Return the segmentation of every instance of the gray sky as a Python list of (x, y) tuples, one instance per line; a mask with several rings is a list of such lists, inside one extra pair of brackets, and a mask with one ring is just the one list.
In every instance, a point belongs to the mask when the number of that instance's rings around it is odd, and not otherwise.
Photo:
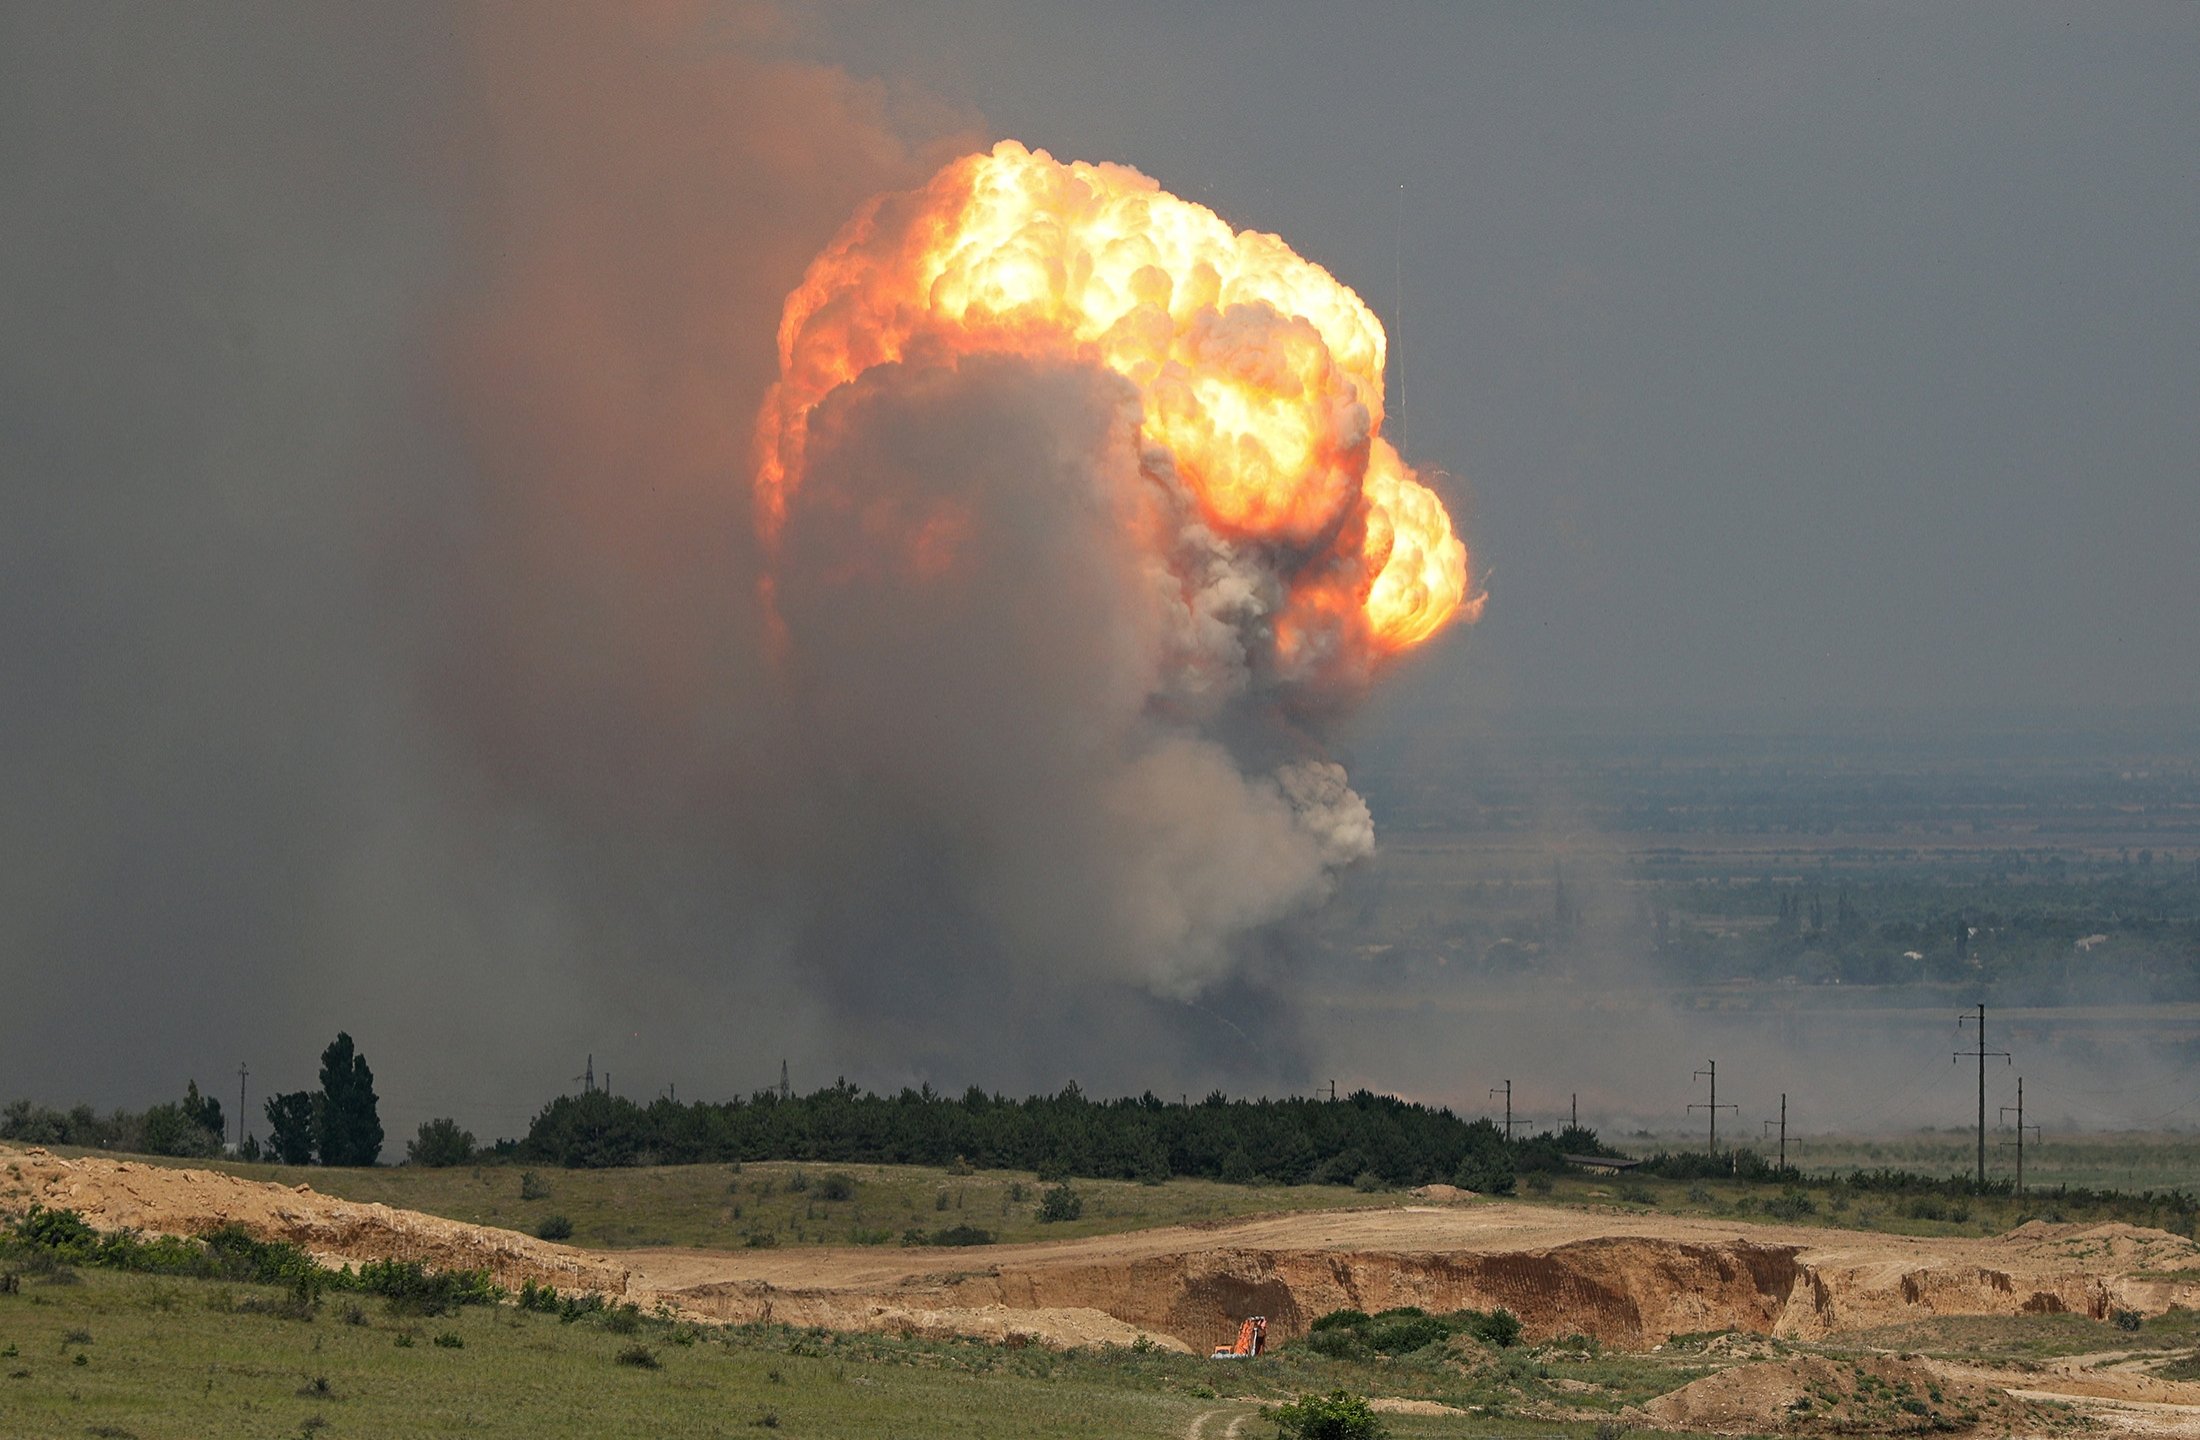
[(1411, 453), (1463, 477), (1477, 559), (1493, 572), (1486, 620), (1424, 677), (1431, 690), (1546, 704), (1807, 713), (1827, 705), (2121, 706), (2200, 702), (2200, 403), (2200, 16), (2188, 5), (914, 6), (822, 9), (815, 42), (851, 63), (975, 101), (993, 130), (1079, 158), (1127, 160), (1240, 224), (1273, 230), (1362, 290), (1397, 336), (1401, 271)]
[[(582, 1058), (699, 1095), (761, 1084), (787, 1050), (817, 1068), (869, 1056), (868, 1080), (1057, 1084), (1054, 1032), (1142, 1034), (1199, 1089), (1206, 1023), (1134, 998), (1023, 996), (1018, 1044), (986, 1074), (953, 1073), (961, 1031), (924, 1029), (919, 982), (987, 994), (999, 975), (964, 956), (964, 915), (937, 915), (891, 975), (811, 957), (870, 953), (933, 878), (914, 839), (819, 833), (799, 864), (767, 852), (778, 819), (810, 808), (776, 778), (779, 716), (746, 700), (742, 454), (781, 294), (857, 201), (994, 136), (1138, 167), (1239, 225), (1273, 230), (1363, 292), (1403, 341), (1408, 455), (1443, 470), (1491, 596), (1485, 621), (1418, 658), (1368, 713), (1367, 730), (1562, 705), (1807, 718), (1824, 707), (2190, 707), (2200, 703), (2200, 438), (2199, 13), (2189, 6), (811, 6), (621, 21), (577, 11), (50, 6), (0, 5), (0, 984), (0, 1095), (140, 1105), (253, 1060), (256, 1091), (308, 1084), (317, 1047), (344, 1025), (383, 1074), (393, 1137), (432, 1111), (511, 1134)], [(1273, 1023), (1287, 1072), (1305, 1053), (1255, 984), (1208, 998), (1227, 1024)], [(865, 903), (835, 908), (834, 867), (861, 871)]]

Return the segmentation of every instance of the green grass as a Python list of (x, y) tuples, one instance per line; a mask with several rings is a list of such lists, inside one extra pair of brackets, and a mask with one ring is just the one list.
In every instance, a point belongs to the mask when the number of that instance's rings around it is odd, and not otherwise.
[(1678, 1180), (1632, 1175), (1616, 1178), (1572, 1174), (1550, 1177), (1547, 1191), (1524, 1187), (1519, 1199), (1545, 1203), (1612, 1207), (1682, 1216), (1920, 1236), (1981, 1236), (2001, 1234), (2029, 1220), (2086, 1223), (2118, 1219), (2186, 1234), (2188, 1221), (2168, 1206), (2147, 1207), (2142, 1201), (2119, 1201), (2088, 1205), (2028, 1188), (2025, 1196), (1916, 1195), (1831, 1188), (1816, 1180), (1800, 1189), (1808, 1209), (1798, 1209), (1789, 1202), (1787, 1185), (1715, 1179)]
[[(154, 1164), (205, 1166), (253, 1180), (310, 1185), (320, 1193), (533, 1233), (551, 1216), (565, 1216), (575, 1227), (568, 1243), (595, 1249), (671, 1245), (713, 1248), (900, 1243), (906, 1231), (972, 1226), (1009, 1243), (1120, 1233), (1170, 1224), (1222, 1222), (1260, 1215), (1415, 1203), (1406, 1192), (1365, 1193), (1337, 1186), (1244, 1186), (1184, 1178), (1153, 1186), (1126, 1181), (1073, 1180), (1085, 1203), (1078, 1220), (1043, 1224), (1036, 1217), (1046, 1185), (1029, 1172), (986, 1171), (958, 1176), (938, 1167), (847, 1165), (783, 1162), (580, 1170), (500, 1165), (424, 1168), (331, 1169), (135, 1158)], [(2001, 1233), (2031, 1219), (2079, 1222), (2117, 1217), (2183, 1230), (2176, 1216), (2095, 1211), (2035, 1190), (2022, 1197), (1923, 1197), (1809, 1189), (1807, 1214), (1780, 1207), (1784, 1187), (1731, 1181), (1596, 1176), (1576, 1173), (1528, 1180), (1515, 1198), (1526, 1202), (1650, 1209), (1666, 1214), (1930, 1236), (1977, 1236)], [(1855, 1162), (1947, 1173), (1950, 1136), (1930, 1135), (1885, 1142), (1843, 1141)], [(2161, 1136), (2069, 1142), (2126, 1162), (2158, 1150), (2169, 1159), (2140, 1171), (2172, 1169), (2200, 1139)], [(850, 1198), (826, 1200), (828, 1177), (847, 1177)], [(522, 1199), (523, 1178), (533, 1175), (539, 1198)]]
[(1473, 1418), (1389, 1416), (1399, 1440), (1441, 1436), (1586, 1437), (1611, 1402), (1583, 1405), (1578, 1423), (1523, 1420), (1500, 1412), (1549, 1388), (1541, 1377), (1570, 1365), (1599, 1365), (1627, 1375), (1612, 1393), (1653, 1394), (1694, 1372), (1645, 1360), (1586, 1356), (1549, 1362), (1525, 1350), (1421, 1355), (1371, 1368), (1293, 1354), (1228, 1368), (1191, 1357), (1120, 1347), (1082, 1352), (755, 1327), (716, 1329), (615, 1314), (572, 1323), (503, 1306), (424, 1318), (391, 1315), (385, 1306), (330, 1299), (312, 1319), (283, 1318), (244, 1307), (283, 1298), (279, 1290), (87, 1270), (72, 1284), (26, 1283), (19, 1294), (0, 1294), (0, 1430), (13, 1440), (303, 1436), (658, 1437), (769, 1435), (867, 1437), (1180, 1437), (1202, 1413), (1212, 1434), (1243, 1413), (1246, 1437), (1273, 1433), (1254, 1416), (1257, 1402), (1341, 1385), (1373, 1394), (1429, 1396), (1494, 1407)]
[[(1403, 1191), (1371, 1195), (1336, 1186), (1245, 1186), (1181, 1178), (1156, 1187), (1128, 1181), (1074, 1180), (1085, 1205), (1076, 1221), (1041, 1223), (1036, 1216), (1046, 1185), (1030, 1172), (985, 1171), (959, 1177), (937, 1167), (770, 1162), (582, 1170), (497, 1165), (438, 1169), (393, 1166), (362, 1169), (291, 1167), (130, 1157), (145, 1163), (204, 1168), (282, 1185), (309, 1184), (318, 1193), (361, 1202), (378, 1202), (457, 1220), (531, 1232), (553, 1215), (566, 1216), (574, 1226), (570, 1244), (597, 1248), (663, 1245), (740, 1249), (754, 1237), (773, 1245), (897, 1244), (911, 1227), (931, 1232), (964, 1224), (992, 1232), (1001, 1243), (1070, 1238), (1274, 1213), (1413, 1203)], [(829, 1176), (846, 1176), (854, 1187), (849, 1200), (823, 1199)], [(542, 1198), (521, 1199), (523, 1176), (532, 1173)]]

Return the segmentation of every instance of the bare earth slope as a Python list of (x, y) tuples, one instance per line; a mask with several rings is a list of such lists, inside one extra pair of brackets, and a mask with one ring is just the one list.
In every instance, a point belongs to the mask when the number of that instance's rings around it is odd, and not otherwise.
[(394, 1257), (446, 1268), (486, 1268), (507, 1287), (529, 1280), (672, 1307), (699, 1318), (1030, 1338), (1058, 1345), (1130, 1340), (1140, 1333), (1196, 1351), (1230, 1335), (1239, 1316), (1265, 1313), (1277, 1340), (1302, 1335), (1313, 1318), (1333, 1309), (1507, 1307), (1522, 1318), (1531, 1339), (1580, 1332), (1621, 1347), (1646, 1347), (1677, 1333), (1729, 1329), (1807, 1339), (1929, 1316), (2075, 1312), (2103, 1318), (2115, 1307), (2156, 1314), (2175, 1304), (2200, 1307), (2200, 1286), (2146, 1276), (2200, 1269), (2200, 1246), (2163, 1232), (2121, 1225), (2027, 1227), (1990, 1239), (1924, 1238), (1502, 1203), (1310, 1213), (1051, 1243), (969, 1249), (839, 1248), (715, 1251), (650, 1248), (605, 1256), (498, 1230), (206, 1172), (0, 1148), (0, 1214), (18, 1214), (34, 1202), (79, 1210), (94, 1226), (188, 1234), (230, 1221), (336, 1261)]
[(0, 1217), (17, 1217), (33, 1204), (76, 1210), (96, 1229), (191, 1235), (234, 1222), (260, 1238), (291, 1241), (329, 1264), (384, 1259), (418, 1261), (434, 1269), (487, 1269), (499, 1284), (513, 1289), (530, 1280), (567, 1290), (627, 1294), (627, 1267), (597, 1254), (540, 1241), (517, 1232), (474, 1226), (378, 1204), (360, 1204), (320, 1195), (306, 1185), (287, 1187), (240, 1179), (220, 1173), (90, 1157), (69, 1160), (38, 1148), (16, 1149), (0, 1146)]

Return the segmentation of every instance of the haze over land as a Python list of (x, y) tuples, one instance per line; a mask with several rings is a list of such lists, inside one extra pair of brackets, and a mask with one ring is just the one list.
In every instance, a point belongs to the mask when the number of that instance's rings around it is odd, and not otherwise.
[[(0, 1096), (138, 1106), (253, 1063), (256, 1095), (306, 1084), (321, 1043), (347, 1028), (375, 1063), (393, 1136), (433, 1113), (508, 1135), (592, 1053), (622, 1092), (711, 1096), (794, 1079), (1016, 1088), (1308, 1090), (1332, 1077), (1477, 1109), (1510, 1077), (1537, 1119), (1578, 1089), (1587, 1119), (1676, 1124), (1698, 1055), (1720, 1055), (1754, 1124), (1781, 1090), (1810, 1096), (1808, 1124), (1962, 1123), (1967, 1102), (1943, 1032), (1962, 1005), (2131, 1007), (2133, 1016), (2028, 1021), (2022, 1064), (2078, 1125), (2191, 1121), (2200, 839), (2200, 530), (2195, 18), (2189, 7), (1300, 13), (1247, 28), (1228, 11), (1089, 14), (920, 4), (574, 12), (532, 26), (441, 6), (163, 14), (15, 7), (0, 26), (0, 913)], [(1406, 660), (1354, 720), (1307, 725), (1369, 800), (1379, 852), (1312, 916), (1233, 934), (1223, 978), (1187, 999), (1095, 976), (1055, 948), (1005, 949), (937, 899), (939, 854), (893, 816), (796, 855), (758, 686), (749, 441), (784, 296), (857, 205), (998, 138), (1140, 169), (1239, 227), (1273, 231), (1359, 291), (1391, 330), (1390, 417), (1472, 538), (1487, 618)], [(1017, 697), (971, 690), (926, 713), (1011, 724)], [(1826, 912), (1777, 935), (1776, 894)], [(1839, 1020), (1853, 985), (1902, 987)]]

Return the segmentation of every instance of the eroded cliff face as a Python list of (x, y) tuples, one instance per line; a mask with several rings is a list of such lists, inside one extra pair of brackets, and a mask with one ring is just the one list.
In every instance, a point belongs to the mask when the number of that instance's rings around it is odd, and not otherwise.
[(865, 1328), (951, 1329), (954, 1315), (983, 1315), (988, 1333), (1029, 1315), (1034, 1338), (1049, 1338), (1039, 1318), (1078, 1317), (1070, 1344), (1142, 1333), (1199, 1350), (1227, 1338), (1243, 1315), (1265, 1314), (1274, 1342), (1302, 1336), (1317, 1316), (1346, 1307), (1372, 1312), (1411, 1304), (1433, 1312), (1504, 1307), (1520, 1317), (1530, 1340), (1580, 1333), (1621, 1348), (1646, 1348), (1677, 1334), (1726, 1329), (1807, 1339), (1928, 1314), (1986, 1315), (2070, 1311), (2104, 1317), (2115, 1304), (2167, 1308), (2176, 1289), (2145, 1282), (2119, 1290), (2117, 1279), (2077, 1267), (2023, 1275), (1971, 1264), (1903, 1265), (1872, 1257), (1815, 1256), (1801, 1244), (1610, 1237), (1521, 1251), (1419, 1253), (1217, 1248), (1081, 1263), (1065, 1259), (918, 1276), (889, 1287), (850, 1289), (747, 1282), (698, 1286), (667, 1293), (673, 1304), (718, 1318)]
[(2160, 1313), (2175, 1305), (2200, 1308), (2200, 1247), (2181, 1237), (2130, 1225), (2030, 1225), (1994, 1238), (1927, 1238), (1501, 1204), (1321, 1212), (988, 1250), (587, 1251), (486, 1227), (204, 1171), (0, 1147), (0, 1217), (39, 1204), (76, 1209), (95, 1227), (188, 1235), (233, 1222), (264, 1238), (290, 1240), (331, 1263), (393, 1258), (453, 1269), (484, 1269), (508, 1289), (530, 1281), (714, 1319), (1031, 1340), (1060, 1346), (1152, 1340), (1200, 1352), (1232, 1337), (1244, 1315), (1266, 1314), (1275, 1343), (1302, 1336), (1316, 1317), (1339, 1308), (1510, 1309), (1533, 1340), (1579, 1333), (1616, 1347), (1645, 1348), (1680, 1333), (1726, 1330), (1808, 1339), (1933, 1315)]

